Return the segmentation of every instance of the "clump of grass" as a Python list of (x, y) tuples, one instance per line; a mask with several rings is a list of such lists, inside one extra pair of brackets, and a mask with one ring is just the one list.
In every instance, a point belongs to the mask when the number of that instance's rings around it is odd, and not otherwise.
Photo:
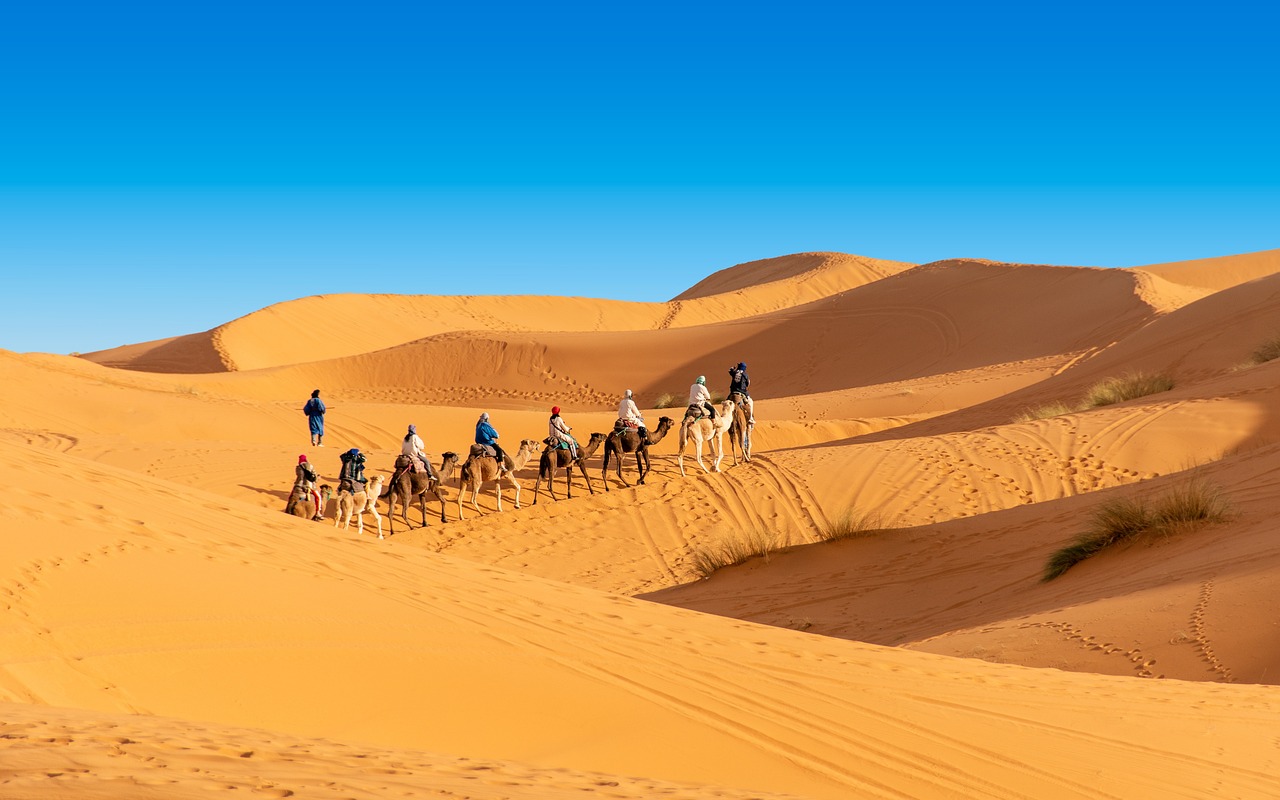
[(1054, 401), (1049, 403), (1026, 409), (1014, 418), (1013, 422), (1022, 423), (1059, 416), (1073, 412), (1077, 409), (1062, 401)]
[(665, 409), (671, 407), (676, 398), (676, 395), (669, 393), (663, 393), (654, 402), (654, 408), (659, 409)]
[(723, 567), (740, 564), (755, 556), (766, 556), (777, 547), (777, 537), (772, 533), (759, 529), (737, 531), (710, 544), (697, 546), (693, 551), (694, 568), (704, 579)]
[(1227, 516), (1227, 506), (1218, 489), (1193, 480), (1153, 500), (1134, 498), (1119, 498), (1105, 502), (1094, 511), (1087, 531), (1051, 556), (1047, 563), (1042, 580), (1048, 581), (1060, 576), (1076, 564), (1114, 545), (1143, 539), (1164, 538), (1225, 520)]
[(1255, 350), (1251, 356), (1251, 360), (1253, 364), (1260, 364), (1280, 357), (1280, 334), (1276, 334), (1260, 345)]
[(817, 535), (821, 541), (832, 541), (862, 537), (870, 535), (885, 529), (885, 524), (882, 516), (874, 512), (859, 512), (851, 506), (838, 516), (831, 520), (827, 526), (818, 530)]
[(199, 395), (200, 391), (195, 386), (184, 384), (175, 386), (175, 391), (182, 394), (195, 395)]
[(710, 402), (713, 404), (718, 405), (726, 399), (725, 393), (717, 390), (709, 390)]
[(1107, 379), (1096, 384), (1089, 389), (1083, 401), (1085, 407), (1090, 408), (1113, 404), (1169, 390), (1175, 386), (1173, 380), (1167, 374), (1138, 372), (1119, 377)]

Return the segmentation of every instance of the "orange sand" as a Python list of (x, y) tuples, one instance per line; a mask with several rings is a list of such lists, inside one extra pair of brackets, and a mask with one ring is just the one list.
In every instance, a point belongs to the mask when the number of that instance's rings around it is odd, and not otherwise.
[[(1122, 270), (949, 261), (917, 266), (822, 252), (769, 259), (716, 272), (668, 304), (547, 297), (322, 296), (276, 305), (208, 331), (76, 357), (0, 352), (0, 477), (11, 492), (0, 508), (0, 798), (187, 798), (238, 790), (249, 796), (527, 798), (1279, 797), (1280, 557), (1273, 522), (1280, 481), (1280, 363), (1250, 364), (1252, 350), (1280, 330), (1280, 251)], [(446, 525), (433, 498), (385, 539), (281, 514), (300, 451), (335, 483), (341, 449), (364, 448), (370, 474), (388, 474), (406, 423), (416, 423), (430, 452), (465, 451), (477, 414), (488, 409), (505, 443), (545, 436), (547, 409), (557, 403), (582, 439), (611, 425), (621, 390), (632, 387), (652, 428), (662, 414), (676, 416), (697, 373), (721, 391), (733, 362), (749, 362), (758, 420), (753, 461), (679, 478), (674, 432), (656, 446), (648, 485), (603, 489), (598, 453), (570, 499), (533, 498), (536, 469), (520, 472), (522, 508), (497, 513), (491, 487), (466, 522), (457, 522), (457, 485), (447, 486)], [(1229, 521), (1159, 542), (1108, 550), (1048, 584), (1039, 581), (1047, 557), (1077, 534), (1102, 500), (1159, 493), (1193, 477), (1220, 488), (1232, 507)], [(1017, 423), (1019, 412), (1054, 401), (1075, 403), (1096, 380), (1140, 370), (1170, 373), (1175, 389), (1116, 405)], [(695, 551), (756, 529), (772, 534), (783, 549), (699, 579)], [(858, 538), (821, 543), (819, 534), (848, 509), (879, 514), (886, 529)], [(325, 449), (309, 448), (302, 402), (318, 386), (329, 406)]]

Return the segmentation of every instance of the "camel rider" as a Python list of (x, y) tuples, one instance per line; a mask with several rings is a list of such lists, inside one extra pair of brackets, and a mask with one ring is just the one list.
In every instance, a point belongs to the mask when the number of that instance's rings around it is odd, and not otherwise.
[(739, 362), (736, 366), (729, 369), (729, 374), (731, 378), (730, 394), (739, 393), (745, 400), (749, 425), (754, 426), (753, 401), (748, 392), (750, 381), (746, 371), (746, 366), (745, 362)]
[(317, 520), (323, 519), (323, 508), (319, 493), (316, 488), (316, 483), (319, 477), (315, 469), (308, 461), (307, 456), (304, 454), (299, 456), (298, 463), (295, 469), (295, 480), (294, 489), (302, 491), (311, 496), (316, 512), (312, 519)]
[(690, 389), (689, 402), (689, 406), (690, 410), (699, 409), (705, 410), (708, 416), (714, 420), (716, 413), (711, 401), (710, 393), (705, 384), (706, 382), (705, 376), (700, 375)]
[(549, 420), (549, 428), (548, 445), (554, 449), (563, 445), (568, 447), (571, 459), (576, 460), (578, 443), (571, 434), (571, 429), (560, 415), (560, 407), (556, 406), (552, 408)]
[(425, 452), (423, 440), (417, 435), (416, 426), (410, 423), (402, 444), (402, 454), (408, 456), (412, 463), (411, 472), (425, 472), (430, 478), (435, 479), (436, 477), (429, 458)]
[(505, 454), (497, 442), (499, 435), (489, 422), (490, 418), (488, 412), (483, 412), (477, 422), (475, 434), (475, 443), (489, 447), (495, 452), (500, 472), (505, 469)]
[(619, 405), (618, 414), (619, 420), (628, 423), (634, 424), (642, 441), (647, 440), (648, 436), (644, 420), (633, 398), (633, 393), (631, 389), (627, 389)]
[(339, 456), (342, 462), (339, 478), (339, 491), (347, 490), (356, 493), (365, 491), (367, 480), (364, 475), (365, 456), (356, 448), (352, 448)]

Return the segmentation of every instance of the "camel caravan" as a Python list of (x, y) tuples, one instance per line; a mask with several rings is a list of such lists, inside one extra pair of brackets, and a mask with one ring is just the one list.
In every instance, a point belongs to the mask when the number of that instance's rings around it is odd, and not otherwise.
[[(720, 472), (726, 436), (734, 463), (751, 461), (751, 434), (755, 423), (744, 362), (729, 370), (732, 382), (730, 396), (715, 406), (703, 375), (691, 386), (689, 404), (681, 421), (663, 415), (654, 429), (648, 430), (629, 389), (622, 398), (612, 432), (591, 434), (585, 446), (578, 443), (556, 406), (552, 410), (546, 439), (521, 439), (515, 453), (504, 452), (486, 411), (477, 419), (475, 439), (464, 462), (456, 452), (443, 452), (438, 468), (430, 461), (414, 425), (409, 425), (389, 479), (381, 474), (368, 481), (364, 475), (365, 456), (355, 447), (340, 454), (341, 467), (337, 488), (319, 482), (319, 475), (304, 455), (299, 456), (294, 485), (286, 503), (285, 513), (320, 522), (331, 498), (336, 501), (334, 527), (348, 530), (353, 517), (362, 536), (365, 515), (372, 517), (380, 540), (395, 533), (396, 508), (405, 527), (412, 530), (409, 513), (416, 500), (423, 528), (427, 526), (427, 497), (439, 503), (439, 522), (447, 522), (445, 489), (456, 473), (457, 519), (465, 520), (464, 504), (469, 491), (471, 507), (480, 514), (479, 495), (484, 485), (493, 483), (497, 512), (503, 511), (503, 485), (514, 489), (514, 508), (520, 509), (521, 487), (515, 474), (538, 460), (533, 502), (536, 506), (544, 482), (553, 500), (558, 500), (554, 484), (560, 472), (564, 474), (566, 500), (572, 498), (574, 470), (580, 474), (590, 494), (595, 493), (585, 461), (602, 451), (601, 483), (608, 492), (611, 464), (621, 485), (630, 488), (623, 462), (634, 455), (637, 486), (644, 485), (651, 468), (649, 451), (675, 429), (678, 440), (677, 464), (682, 477), (686, 475), (684, 460), (687, 443), (694, 442), (694, 459), (704, 473)], [(375, 503), (386, 497), (386, 535)], [(314, 418), (310, 419), (314, 446), (323, 446), (316, 437)], [(703, 458), (704, 445), (710, 449), (710, 468)]]

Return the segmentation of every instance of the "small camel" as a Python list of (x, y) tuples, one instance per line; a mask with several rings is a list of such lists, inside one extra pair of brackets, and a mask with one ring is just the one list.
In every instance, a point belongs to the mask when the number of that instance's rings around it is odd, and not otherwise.
[(639, 478), (636, 484), (643, 485), (650, 468), (649, 447), (658, 443), (674, 425), (674, 421), (669, 417), (663, 416), (654, 430), (648, 432), (648, 439), (642, 441), (637, 431), (633, 429), (613, 430), (606, 439), (604, 449), (602, 478), (606, 491), (609, 490), (607, 475), (611, 456), (616, 456), (616, 467), (618, 476), (624, 485), (630, 487), (623, 474), (623, 456), (627, 453), (635, 453)]
[(441, 523), (447, 522), (442, 491), (445, 482), (450, 479), (458, 464), (458, 455), (452, 452), (444, 452), (442, 456), (442, 463), (433, 480), (425, 472), (415, 473), (409, 471), (409, 456), (405, 455), (398, 456), (395, 462), (395, 470), (382, 496), (388, 497), (388, 510), (387, 515), (390, 528), (389, 535), (394, 535), (394, 509), (397, 502), (401, 504), (403, 521), (407, 527), (411, 527), (408, 517), (408, 509), (414, 498), (418, 499), (422, 516), (422, 527), (427, 526), (425, 498), (426, 494), (431, 493), (441, 503), (440, 518)]
[(520, 509), (520, 486), (514, 476), (514, 472), (524, 468), (541, 443), (532, 439), (523, 439), (515, 456), (507, 452), (503, 467), (499, 469), (497, 458), (477, 453), (474, 445), (470, 455), (459, 471), (459, 495), (458, 500), (459, 520), (464, 520), (463, 509), (463, 499), (466, 491), (471, 490), (471, 502), (475, 510), (479, 513), (478, 498), (479, 490), (485, 482), (495, 481), (495, 491), (497, 498), (497, 511), (502, 512), (502, 480), (507, 480), (515, 489), (515, 508)]
[(587, 445), (579, 447), (576, 459), (571, 459), (567, 448), (545, 449), (540, 457), (538, 479), (535, 485), (535, 495), (532, 505), (536, 505), (541, 484), (545, 478), (553, 500), (557, 499), (554, 493), (553, 482), (556, 469), (565, 469), (567, 498), (571, 499), (572, 471), (575, 465), (579, 468), (587, 484), (590, 493), (594, 494), (586, 469), (585, 462), (599, 447), (605, 439), (605, 435), (601, 433), (592, 433)]
[(312, 494), (298, 486), (294, 487), (287, 501), (285, 512), (304, 519), (313, 520), (322, 514), (332, 495), (332, 486), (323, 483), (319, 488), (321, 500), (318, 509)]
[[(698, 465), (706, 472), (720, 472), (720, 464), (723, 454), (723, 435), (732, 423), (734, 405), (732, 401), (726, 399), (721, 405), (714, 420), (706, 418), (694, 418), (687, 415), (680, 426), (678, 463), (682, 477), (686, 475), (683, 464), (684, 450), (687, 441), (691, 439), (695, 442), (695, 454)], [(715, 458), (712, 470), (708, 470), (702, 459), (703, 442), (710, 442)]]
[(727, 431), (731, 454), (734, 459), (734, 466), (738, 463), (737, 452), (741, 450), (744, 462), (751, 462), (751, 427), (748, 423), (748, 416), (745, 398), (739, 392), (734, 392), (729, 395), (729, 400), (733, 402), (733, 419)]
[(355, 493), (344, 489), (339, 491), (335, 516), (335, 528), (341, 526), (343, 530), (348, 529), (353, 513), (356, 519), (359, 535), (363, 535), (363, 516), (366, 512), (372, 514), (377, 523), (378, 539), (384, 539), (381, 522), (381, 516), (376, 509), (376, 500), (380, 497), (384, 476), (378, 475), (369, 482), (364, 490)]

